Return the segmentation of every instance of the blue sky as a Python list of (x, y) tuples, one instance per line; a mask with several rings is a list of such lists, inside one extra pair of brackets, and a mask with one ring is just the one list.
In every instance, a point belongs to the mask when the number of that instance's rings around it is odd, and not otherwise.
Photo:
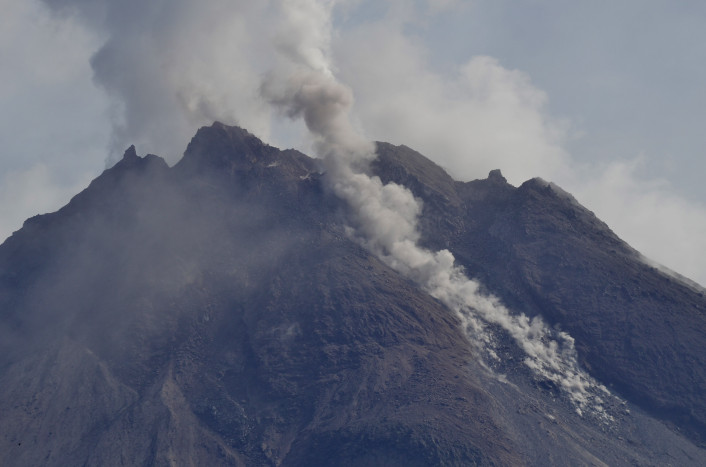
[[(383, 1), (337, 1), (329, 27), (332, 39), (325, 53), (335, 66), (334, 74), (355, 93), (354, 121), (368, 137), (414, 147), (444, 166), (458, 179), (485, 178), (489, 169), (500, 168), (514, 185), (536, 176), (559, 183), (645, 255), (706, 284), (706, 189), (701, 179), (706, 171), (706, 91), (706, 4), (694, 1), (674, 2), (649, 0), (589, 1), (528, 0), (521, 2), (474, 0)], [(197, 127), (214, 119), (240, 124), (274, 144), (309, 149), (310, 141), (302, 125), (284, 119), (258, 97), (263, 75), (272, 69), (271, 50), (277, 46), (269, 4), (216, 0), (194, 4), (184, 1), (1, 0), (0, 37), (0, 236), (10, 235), (26, 217), (59, 208), (134, 142), (139, 153), (155, 152), (174, 164)]]

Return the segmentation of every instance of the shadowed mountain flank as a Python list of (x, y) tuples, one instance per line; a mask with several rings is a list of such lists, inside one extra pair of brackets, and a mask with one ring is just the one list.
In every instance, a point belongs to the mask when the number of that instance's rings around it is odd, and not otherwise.
[(574, 337), (581, 367), (612, 391), (605, 398), (606, 417), (582, 416), (556, 389), (527, 370), (519, 347), (498, 332), (499, 363), (487, 361), (469, 342), (458, 317), (416, 285), (386, 265), (348, 234), (345, 206), (330, 192), (319, 162), (297, 151), (274, 149), (243, 129), (217, 123), (199, 130), (179, 163), (171, 168), (157, 155), (138, 156), (134, 147), (59, 211), (31, 218), (0, 249), (0, 465), (561, 465), (700, 464), (706, 432), (706, 301), (700, 291), (649, 266), (597, 218), (560, 189), (536, 178), (514, 188), (495, 170), (487, 179), (461, 183), (413, 149), (379, 142), (368, 172), (408, 188), (423, 204), (419, 225), (425, 247), (450, 250), (466, 271), (514, 312), (540, 317)]
[(381, 178), (408, 186), (424, 203), (421, 225), (424, 242), (436, 248), (448, 248), (472, 278), (476, 278), (513, 310), (532, 316), (540, 315), (570, 333), (575, 339), (581, 363), (592, 374), (622, 395), (678, 426), (700, 442), (706, 441), (706, 301), (702, 291), (665, 274), (645, 263), (637, 252), (619, 238), (602, 222), (559, 187), (535, 178), (516, 188), (508, 184), (499, 171), (492, 171), (487, 179), (455, 183), (439, 168), (409, 148), (380, 144), (379, 159), (374, 165)]

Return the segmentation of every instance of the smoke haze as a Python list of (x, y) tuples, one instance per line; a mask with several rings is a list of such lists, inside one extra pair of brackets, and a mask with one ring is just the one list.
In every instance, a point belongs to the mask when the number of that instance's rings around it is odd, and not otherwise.
[[(431, 49), (416, 35), (406, 31), (419, 25), (419, 15), (401, 15), (393, 10), (349, 31), (335, 39), (333, 49), (340, 65), (339, 76), (356, 91), (356, 113), (371, 139), (409, 145), (442, 165), (457, 180), (484, 178), (491, 169), (501, 168), (510, 183), (517, 185), (538, 176), (555, 182), (575, 195), (582, 204), (593, 210), (620, 236), (647, 256), (703, 284), (706, 280), (702, 251), (706, 251), (706, 206), (698, 199), (688, 199), (676, 194), (679, 187), (646, 171), (647, 159), (640, 154), (619, 152), (597, 154), (611, 159), (575, 160), (565, 149), (578, 141), (592, 139), (575, 123), (552, 115), (548, 109), (549, 97), (533, 83), (526, 72), (508, 68), (491, 56), (474, 56), (441, 72), (434, 65), (435, 55), (444, 55), (444, 48)], [(581, 88), (571, 86), (575, 93), (583, 92)], [(449, 43), (444, 47), (453, 48), (461, 45)]]
[(91, 59), (95, 82), (113, 98), (113, 129), (111, 154), (113, 162), (129, 144), (135, 143), (144, 151), (163, 155), (173, 162), (177, 160), (197, 127), (217, 121), (241, 125), (264, 137), (269, 137), (269, 113), (258, 95), (259, 74), (267, 67), (267, 54), (261, 53), (270, 38), (263, 34), (268, 16), (268, 2), (257, 2), (216, 0), (197, 4), (183, 0), (164, 2), (155, 0), (118, 2), (114, 1), (44, 0), (52, 10), (63, 15), (75, 15), (106, 39)]
[[(273, 141), (272, 129), (281, 114), (305, 121), (315, 153), (324, 161), (332, 190), (350, 205), (351, 234), (390, 265), (411, 278), (464, 317), (473, 332), (484, 327), (481, 321), (498, 324), (508, 330), (528, 354), (528, 364), (550, 379), (564, 377), (562, 384), (577, 376), (571, 337), (549, 330), (541, 322), (513, 316), (492, 298), (478, 294), (479, 285), (463, 276), (449, 251), (433, 252), (419, 248), (416, 221), (422, 207), (405, 188), (364, 175), (365, 162), (374, 156), (370, 138), (408, 143), (448, 167), (456, 178), (466, 179), (484, 176), (490, 169), (501, 167), (513, 184), (538, 175), (558, 181), (590, 206), (607, 206), (598, 216), (615, 211), (612, 201), (618, 190), (607, 177), (597, 177), (599, 184), (588, 188), (583, 181), (587, 172), (575, 165), (563, 147), (576, 133), (563, 121), (549, 116), (546, 108), (547, 96), (521, 71), (507, 68), (491, 56), (474, 56), (457, 69), (450, 79), (430, 70), (426, 52), (405, 30), (419, 12), (401, 2), (390, 2), (390, 15), (351, 27), (343, 39), (332, 26), (335, 9), (355, 8), (352, 2), (318, 1), (251, 2), (215, 0), (202, 5), (188, 2), (43, 0), (56, 13), (76, 16), (106, 40), (91, 60), (95, 82), (114, 98), (113, 153), (118, 155), (128, 143), (137, 143), (142, 151), (159, 153), (174, 161), (197, 126), (216, 120), (245, 127), (266, 140)], [(690, 238), (694, 232), (684, 220), (694, 212), (700, 220), (706, 217), (702, 209), (677, 202), (668, 205), (675, 225)], [(429, 1), (422, 8), (431, 13), (451, 9), (463, 2)], [(621, 231), (621, 215), (606, 218), (629, 242), (638, 222)], [(635, 195), (634, 205), (642, 207), (653, 192), (641, 186), (629, 193)], [(358, 100), (353, 111), (353, 92), (334, 77), (351, 84)]]
[[(409, 2), (326, 2), (305, 11), (306, 4), (288, 3), (289, 16), (275, 3), (213, 0), (196, 5), (180, 0), (167, 3), (157, 1), (5, 0), (0, 24), (3, 64), (0, 97), (4, 110), (0, 138), (3, 142), (2, 180), (6, 186), (17, 174), (28, 181), (23, 190), (31, 200), (3, 214), (0, 235), (7, 236), (32, 214), (55, 210), (104, 167), (105, 146), (109, 144), (112, 164), (130, 143), (175, 163), (195, 129), (216, 119), (245, 127), (276, 146), (312, 149), (302, 125), (277, 116), (260, 96), (263, 75), (274, 68), (277, 52), (299, 53), (286, 38), (307, 30), (307, 21), (327, 22), (319, 37), (331, 32), (332, 42), (308, 61), (327, 56), (335, 75), (355, 90), (356, 102), (351, 121), (370, 139), (410, 145), (444, 166), (458, 180), (484, 177), (490, 169), (500, 168), (513, 185), (537, 176), (554, 181), (572, 193), (643, 254), (705, 284), (706, 212), (700, 191), (702, 97), (699, 91), (704, 70), (701, 55), (703, 7), (667, 7), (656, 2), (631, 1), (608, 7), (550, 2), (532, 3), (441, 1)], [(670, 66), (656, 67), (646, 49), (668, 58)], [(529, 22), (517, 20), (541, 12)], [(635, 29), (625, 30), (626, 17)], [(598, 24), (606, 34), (594, 35)], [(47, 168), (47, 178), (36, 176)]]
[[(354, 131), (349, 115), (353, 103), (351, 91), (333, 77), (330, 65), (326, 63), (330, 20), (322, 14), (325, 5), (312, 0), (295, 2), (299, 9), (318, 13), (309, 17), (306, 29), (298, 27), (298, 17), (289, 10), (290, 3), (284, 3), (284, 16), (294, 23), (282, 29), (278, 37), (284, 37), (288, 31), (297, 31), (289, 39), (290, 46), (282, 50), (283, 63), (277, 73), (271, 74), (264, 86), (264, 95), (290, 118), (302, 117), (314, 138), (316, 150), (326, 165), (328, 183), (334, 193), (345, 201), (350, 209), (352, 228), (351, 234), (387, 264), (424, 287), (430, 294), (444, 303), (460, 317), (471, 339), (481, 347), (490, 343), (484, 323), (498, 324), (508, 332), (528, 356), (524, 363), (538, 374), (554, 382), (565, 391), (578, 406), (578, 411), (589, 407), (590, 402), (597, 404), (594, 408), (599, 411), (601, 400), (588, 391), (598, 389), (596, 383), (578, 369), (573, 339), (566, 333), (552, 331), (540, 318), (528, 319), (525, 315), (514, 316), (494, 297), (481, 294), (479, 284), (467, 278), (455, 262), (453, 255), (447, 250), (432, 252), (417, 245), (420, 236), (416, 221), (421, 212), (421, 204), (408, 189), (393, 183), (383, 184), (378, 177), (370, 177), (361, 171), (362, 164), (372, 157), (372, 147)], [(312, 18), (319, 18), (321, 22), (317, 25)], [(291, 74), (283, 73), (289, 67)]]

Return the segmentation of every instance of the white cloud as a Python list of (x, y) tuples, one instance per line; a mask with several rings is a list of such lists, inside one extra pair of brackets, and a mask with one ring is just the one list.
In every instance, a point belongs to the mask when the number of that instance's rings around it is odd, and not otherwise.
[(267, 27), (269, 8), (267, 2), (214, 0), (198, 3), (182, 0), (167, 3), (153, 0), (143, 1), (105, 1), (98, 3), (70, 0), (55, 2), (45, 0), (53, 9), (71, 18), (78, 18), (90, 28), (107, 38), (91, 60), (95, 82), (113, 98), (114, 108), (112, 156), (117, 158), (129, 144), (136, 144), (141, 151), (155, 153), (175, 163), (198, 127), (217, 120), (232, 124), (238, 124), (266, 139), (270, 137), (270, 116), (268, 106), (258, 97), (261, 76), (271, 58), (271, 28)]
[(631, 160), (615, 161), (593, 169), (579, 169), (573, 175), (573, 181), (569, 182), (571, 189), (580, 202), (595, 212), (622, 238), (647, 257), (701, 284), (706, 284), (706, 206), (678, 196), (666, 180), (652, 179), (641, 176), (640, 169), (644, 162), (643, 158), (637, 157)]
[[(0, 174), (6, 180), (8, 171), (30, 173), (43, 163), (52, 174), (51, 179), (57, 190), (77, 185), (88, 170), (96, 174), (103, 164), (109, 122), (105, 95), (90, 83), (92, 72), (125, 113), (115, 119), (114, 155), (120, 155), (127, 145), (135, 143), (140, 153), (153, 152), (175, 161), (198, 126), (216, 119), (244, 126), (269, 141), (302, 141), (301, 127), (274, 118), (260, 96), (263, 73), (275, 64), (273, 43), (286, 50), (286, 42), (275, 35), (274, 3), (216, 0), (201, 4), (180, 0), (165, 4), (155, 1), (117, 1), (45, 0), (54, 10), (66, 13), (58, 19), (49, 15), (35, 0), (3, 0), (0, 21), (0, 81), (0, 103), (5, 110), (0, 115), (0, 136), (3, 161)], [(431, 0), (413, 3), (394, 1), (380, 7), (361, 0), (348, 2), (294, 3), (310, 7), (315, 14), (298, 18), (288, 36), (295, 33), (311, 41), (295, 54), (305, 51), (307, 63), (325, 63), (353, 89), (356, 102), (353, 126), (364, 128), (367, 137), (410, 145), (443, 165), (458, 179), (484, 178), (490, 169), (499, 168), (515, 185), (536, 175), (557, 182), (602, 217), (619, 235), (648, 256), (699, 281), (706, 283), (705, 206), (678, 197), (674, 185), (651, 181), (631, 163), (619, 162), (586, 169), (563, 150), (572, 139), (566, 124), (547, 113), (548, 96), (531, 82), (529, 75), (489, 56), (476, 56), (444, 72), (434, 69), (433, 53), (420, 31), (427, 26), (425, 14), (450, 11), (473, 15), (480, 10), (461, 0)], [(333, 4), (346, 8), (345, 28), (336, 29), (328, 15)], [(356, 19), (357, 7), (366, 8), (374, 14)], [(319, 36), (311, 36), (309, 23), (321, 26)], [(87, 59), (97, 51), (91, 71)], [(332, 50), (327, 42), (331, 34), (336, 39)], [(388, 17), (375, 17), (375, 12), (388, 12)]]
[(62, 153), (57, 165), (85, 165), (91, 157), (89, 153), (99, 150), (98, 165), (102, 167), (106, 130), (99, 125), (106, 123), (105, 114), (107, 107), (106, 97), (92, 85), (88, 60), (95, 49), (96, 37), (74, 22), (53, 19), (45, 8), (33, 0), (2, 0), (3, 13), (0, 17), (0, 82), (0, 146), (2, 157), (1, 170), (27, 167), (51, 154)]
[(566, 155), (562, 148), (564, 133), (561, 123), (548, 118), (544, 110), (546, 95), (531, 84), (528, 76), (520, 71), (505, 69), (493, 57), (479, 56), (459, 67), (451, 78), (432, 71), (427, 64), (424, 48), (392, 25), (383, 22), (362, 26), (339, 41), (336, 50), (342, 78), (355, 90), (357, 115), (370, 137), (413, 147), (447, 168), (458, 178), (467, 179), (485, 177), (490, 170), (501, 167), (509, 180), (518, 183), (541, 173), (553, 175), (565, 166)]
[(20, 228), (27, 217), (27, 213), (39, 214), (55, 211), (68, 202), (71, 197), (87, 186), (92, 177), (92, 173), (83, 173), (77, 182), (70, 184), (56, 180), (51, 171), (46, 165), (39, 163), (26, 170), (6, 172), (0, 180), (0, 238), (4, 238)]
[(32, 0), (3, 0), (0, 21), (0, 111), (0, 240), (20, 228), (25, 218), (58, 209), (103, 169), (108, 136), (106, 111), (107, 99), (92, 84), (88, 60), (95, 49), (97, 37), (74, 22), (53, 18), (40, 3)]
[(405, 25), (396, 18), (384, 18), (352, 28), (338, 38), (334, 50), (341, 76), (355, 91), (357, 117), (371, 138), (413, 147), (445, 167), (456, 179), (484, 178), (491, 169), (500, 168), (511, 183), (516, 184), (537, 176), (554, 181), (575, 196), (605, 221), (621, 237), (645, 255), (701, 283), (706, 283), (706, 206), (680, 197), (669, 183), (644, 177), (636, 168), (635, 162), (615, 162), (594, 167), (576, 161), (563, 148), (576, 136), (566, 121), (555, 118), (547, 110), (548, 96), (534, 85), (526, 73), (506, 68), (493, 57), (476, 56), (450, 73), (442, 74), (429, 66), (431, 52), (414, 36), (404, 30)]

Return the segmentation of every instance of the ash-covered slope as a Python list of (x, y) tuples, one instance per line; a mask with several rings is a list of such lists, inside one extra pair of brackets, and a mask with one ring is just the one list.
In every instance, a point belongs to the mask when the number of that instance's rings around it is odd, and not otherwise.
[(32, 218), (0, 247), (0, 465), (492, 465), (699, 464), (705, 453), (677, 432), (702, 439), (704, 299), (639, 262), (635, 254), (596, 219), (555, 189), (533, 180), (517, 189), (506, 184), (500, 174), (462, 185), (425, 158), (407, 148), (378, 144), (380, 158), (370, 168), (384, 179), (403, 183), (425, 201), (421, 224), (426, 245), (451, 249), (468, 270), (514, 310), (541, 315), (574, 334), (584, 368), (627, 400), (606, 398), (610, 420), (577, 415), (569, 400), (525, 369), (520, 350), (508, 344), (506, 360), (491, 372), (470, 347), (454, 314), (374, 257), (345, 234), (345, 207), (327, 191), (314, 160), (294, 150), (278, 151), (241, 129), (218, 124), (199, 130), (180, 163), (171, 169), (157, 156), (138, 157), (133, 149), (58, 212)]
[(488, 179), (463, 183), (454, 181), (439, 168), (408, 148), (379, 144), (380, 158), (376, 165), (384, 180), (403, 183), (426, 202), (422, 225), (426, 242), (433, 248), (449, 248), (471, 277), (476, 278), (513, 310), (531, 316), (542, 315), (551, 325), (558, 324), (575, 338), (581, 364), (595, 377), (622, 396), (669, 422), (700, 444), (706, 443), (706, 300), (703, 290), (664, 274), (642, 260), (641, 255), (620, 239), (602, 222), (559, 187), (539, 179), (529, 180), (516, 189), (508, 184), (499, 171), (492, 171)]
[(292, 151), (279, 152), (239, 129), (218, 125), (198, 131), (182, 162), (172, 169), (155, 157), (138, 158), (133, 150), (57, 213), (33, 218), (0, 248), (3, 346), (0, 380), (0, 465), (185, 465), (425, 465), (443, 463), (517, 463), (521, 459), (493, 416), (495, 402), (478, 383), (462, 376), (472, 358), (455, 318), (435, 302), (345, 237), (336, 200), (326, 198), (311, 159)]

